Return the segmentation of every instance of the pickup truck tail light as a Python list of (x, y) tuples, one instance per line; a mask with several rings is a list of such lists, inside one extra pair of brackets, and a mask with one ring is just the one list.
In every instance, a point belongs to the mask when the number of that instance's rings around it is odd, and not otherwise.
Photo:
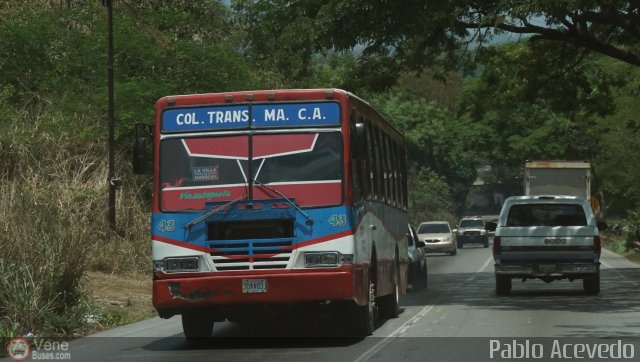
[(492, 247), (494, 257), (496, 255), (500, 255), (501, 251), (501, 239), (499, 236), (495, 236), (493, 240), (493, 245)]
[(600, 236), (595, 236), (594, 239), (594, 252), (597, 254), (601, 254), (601, 240)]

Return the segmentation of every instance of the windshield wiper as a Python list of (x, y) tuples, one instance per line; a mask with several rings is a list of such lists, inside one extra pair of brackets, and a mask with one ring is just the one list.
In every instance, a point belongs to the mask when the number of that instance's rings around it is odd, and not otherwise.
[(205, 214), (184, 225), (185, 230), (186, 229), (191, 229), (191, 227), (200, 222), (206, 219), (224, 208), (225, 208), (239, 201), (247, 198), (247, 197), (246, 193), (245, 195), (231, 201), (216, 208), (211, 210)]
[(252, 181), (260, 186), (261, 186), (277, 194), (285, 200), (292, 206), (302, 214), (307, 220), (305, 223), (308, 225), (312, 225), (314, 222), (310, 216), (306, 213), (297, 205), (283, 194), (277, 190), (261, 182), (254, 178)]

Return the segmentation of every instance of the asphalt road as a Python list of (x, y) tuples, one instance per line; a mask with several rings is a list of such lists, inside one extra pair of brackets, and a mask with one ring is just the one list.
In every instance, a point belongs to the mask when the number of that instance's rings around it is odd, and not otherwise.
[(214, 328), (214, 338), (202, 343), (187, 342), (182, 335), (179, 316), (164, 320), (156, 318), (101, 333), (72, 342), (69, 351), (73, 360), (110, 361), (189, 361), (193, 360), (234, 361), (275, 361), (292, 360), (315, 361), (476, 361), (517, 358), (520, 351), (537, 360), (560, 359), (585, 355), (584, 348), (575, 349), (576, 345), (598, 346), (604, 344), (609, 355), (603, 355), (609, 360), (613, 351), (626, 348), (627, 357), (633, 348), (633, 359), (640, 361), (640, 266), (610, 252), (603, 251), (601, 273), (601, 294), (594, 296), (585, 295), (581, 281), (557, 281), (547, 284), (541, 281), (514, 282), (511, 296), (497, 297), (494, 290), (493, 262), (490, 248), (467, 246), (455, 256), (430, 255), (428, 259), (429, 277), (427, 289), (409, 293), (401, 298), (402, 312), (400, 317), (382, 321), (373, 336), (362, 338), (331, 337), (341, 332), (341, 326), (331, 319), (322, 317), (302, 318), (276, 325), (244, 326), (228, 323), (217, 323)]

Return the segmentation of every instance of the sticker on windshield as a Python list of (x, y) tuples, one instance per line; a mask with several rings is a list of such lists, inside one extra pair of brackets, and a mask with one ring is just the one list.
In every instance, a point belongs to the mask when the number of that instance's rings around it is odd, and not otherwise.
[(195, 167), (191, 167), (192, 177), (192, 181), (215, 181), (219, 180), (219, 176), (218, 165), (213, 165), (211, 166)]

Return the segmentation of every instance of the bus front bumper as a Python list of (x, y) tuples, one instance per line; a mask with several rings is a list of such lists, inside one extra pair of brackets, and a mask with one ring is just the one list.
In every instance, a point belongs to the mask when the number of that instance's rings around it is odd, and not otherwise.
[(338, 268), (326, 269), (300, 270), (256, 271), (250, 273), (223, 273), (209, 274), (202, 276), (187, 276), (183, 274), (174, 278), (162, 279), (155, 279), (153, 283), (153, 303), (156, 310), (223, 305), (251, 304), (270, 303), (290, 303), (333, 300), (354, 300), (353, 269), (351, 265), (344, 265)]

